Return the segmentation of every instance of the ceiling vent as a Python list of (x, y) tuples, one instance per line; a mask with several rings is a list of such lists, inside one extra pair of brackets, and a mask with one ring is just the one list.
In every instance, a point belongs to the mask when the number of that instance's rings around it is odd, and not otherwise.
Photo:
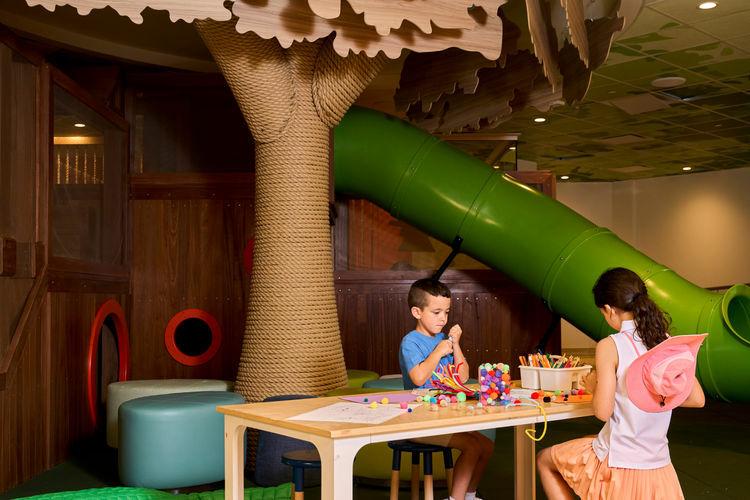
[(614, 106), (631, 115), (634, 115), (666, 108), (678, 100), (647, 93), (643, 94), (631, 95), (606, 101), (609, 104)]

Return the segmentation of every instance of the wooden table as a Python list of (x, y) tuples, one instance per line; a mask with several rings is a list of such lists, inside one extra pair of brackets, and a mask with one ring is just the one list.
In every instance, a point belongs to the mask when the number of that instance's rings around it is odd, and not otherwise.
[[(450, 408), (441, 408), (436, 412), (423, 405), (410, 412), (380, 424), (362, 424), (293, 420), (287, 418), (343, 401), (337, 397), (317, 398), (225, 406), (217, 407), (218, 411), (225, 414), (225, 477), (226, 499), (242, 499), (244, 487), (244, 458), (243, 437), (246, 426), (312, 442), (321, 456), (321, 499), (326, 500), (351, 500), (353, 493), (353, 460), (360, 448), (371, 443), (434, 435), (514, 426), (515, 499), (535, 499), (535, 442), (525, 434), (525, 430), (544, 420), (540, 410), (529, 406), (503, 407), (489, 407), (471, 412), (460, 404)], [(562, 420), (593, 415), (591, 402), (578, 403), (543, 403), (549, 421)]]

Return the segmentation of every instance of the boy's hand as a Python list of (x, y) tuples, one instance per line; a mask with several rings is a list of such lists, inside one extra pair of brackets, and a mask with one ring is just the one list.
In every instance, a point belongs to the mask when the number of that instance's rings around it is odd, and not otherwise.
[(448, 336), (451, 338), (454, 343), (459, 343), (460, 338), (462, 334), (462, 330), (460, 326), (458, 324), (454, 324), (449, 331)]
[(435, 346), (435, 351), (439, 353), (441, 358), (449, 354), (452, 354), (453, 350), (453, 342), (449, 338), (438, 343), (436, 347)]

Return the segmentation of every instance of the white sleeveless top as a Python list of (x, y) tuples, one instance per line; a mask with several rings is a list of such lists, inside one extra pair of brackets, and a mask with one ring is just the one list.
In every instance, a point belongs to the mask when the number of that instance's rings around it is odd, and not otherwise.
[(626, 370), (638, 355), (645, 353), (647, 349), (635, 331), (634, 321), (623, 321), (621, 331), (611, 336), (615, 343), (618, 355), (616, 378), (615, 404), (613, 413), (593, 442), (592, 446), (599, 460), (603, 462), (608, 457), (608, 465), (612, 467), (636, 469), (653, 469), (665, 466), (671, 463), (668, 446), (667, 433), (671, 417), (671, 411), (652, 413), (641, 410), (632, 403), (627, 396), (625, 380)]

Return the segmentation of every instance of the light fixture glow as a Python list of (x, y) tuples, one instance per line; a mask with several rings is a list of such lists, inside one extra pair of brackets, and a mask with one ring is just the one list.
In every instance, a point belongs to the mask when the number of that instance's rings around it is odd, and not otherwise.
[(706, 1), (708, 2), (703, 2), (698, 5), (698, 8), (704, 10), (712, 9), (716, 7), (718, 3), (710, 1)]
[(560, 177), (561, 180), (565, 180), (569, 179), (569, 176), (565, 175), (564, 175)]
[(499, 169), (501, 167), (498, 165), (493, 165), (494, 170), (495, 169)]
[(516, 146), (510, 146), (509, 149), (510, 151), (514, 151), (516, 150)]
[(690, 171), (692, 168), (688, 166), (686, 166), (681, 169), (684, 171)]
[(683, 85), (686, 81), (685, 77), (673, 76), (667, 76), (654, 79), (650, 82), (652, 86), (662, 88), (677, 87), (675, 86)]
[(87, 126), (83, 123), (75, 123), (74, 126), (80, 128), (86, 127)]
[(534, 117), (534, 122), (541, 123), (545, 122), (546, 120), (546, 118), (542, 117), (536, 117), (535, 119)]

